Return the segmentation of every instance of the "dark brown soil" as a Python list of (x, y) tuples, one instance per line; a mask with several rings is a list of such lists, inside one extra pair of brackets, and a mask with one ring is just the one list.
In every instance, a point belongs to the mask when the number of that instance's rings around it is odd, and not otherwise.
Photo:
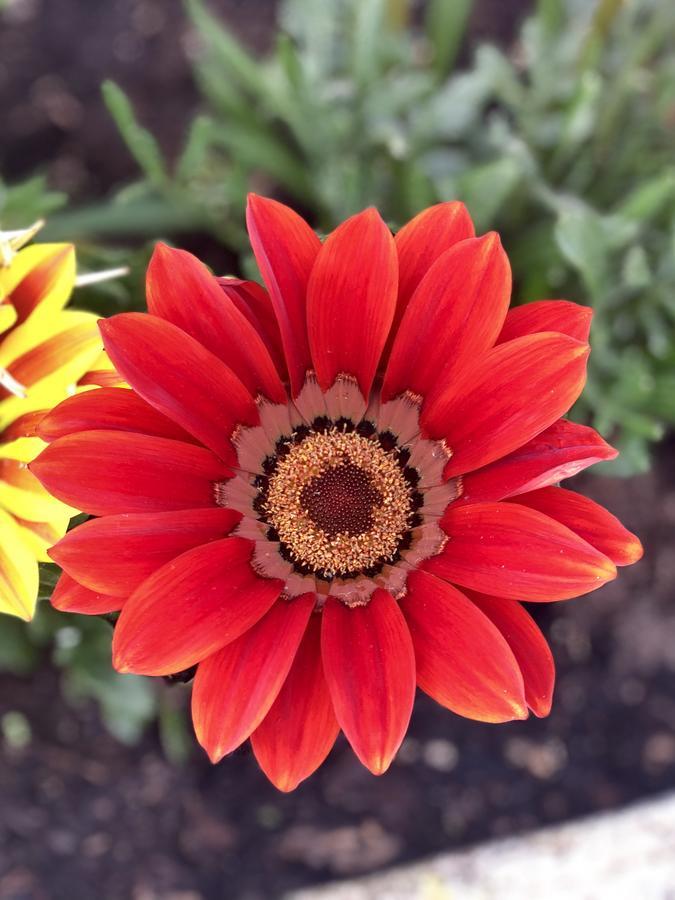
[[(68, 192), (76, 202), (107, 194), (110, 188), (135, 179), (139, 173), (101, 100), (100, 83), (108, 77), (119, 83), (132, 99), (139, 119), (156, 135), (169, 159), (177, 153), (199, 101), (191, 76), (188, 58), (195, 49), (181, 0), (116, 0), (109, 2), (78, 0), (12, 0), (6, 10), (0, 2), (0, 110), (2, 114), (2, 136), (0, 140), (0, 175), (10, 182), (29, 176), (38, 168), (47, 172), (51, 186)], [(276, 0), (208, 0), (208, 4), (251, 49), (263, 52), (271, 43), (277, 4)], [(495, 38), (510, 43), (531, 0), (481, 0), (475, 4), (467, 48), (478, 39)]]
[[(675, 785), (675, 607), (673, 603), (675, 498), (670, 447), (664, 447), (653, 473), (626, 481), (586, 477), (584, 488), (619, 514), (645, 540), (646, 558), (621, 574), (617, 582), (578, 600), (533, 609), (551, 642), (557, 662), (558, 681), (553, 712), (549, 718), (493, 727), (462, 720), (420, 696), (407, 740), (390, 772), (377, 779), (357, 763), (344, 741), (338, 744), (323, 769), (291, 795), (281, 795), (264, 780), (247, 748), (212, 768), (198, 750), (183, 768), (174, 766), (163, 757), (156, 736), (150, 733), (139, 747), (123, 748), (104, 732), (92, 707), (74, 711), (59, 698), (55, 673), (46, 667), (30, 682), (4, 676), (0, 681), (0, 716), (8, 709), (23, 711), (33, 725), (33, 741), (21, 752), (5, 750), (0, 770), (0, 898), (66, 900), (103, 894), (106, 900), (273, 898), (292, 887), (365, 872), (472, 842), (619, 806)], [(166, 688), (187, 695), (189, 687)]]

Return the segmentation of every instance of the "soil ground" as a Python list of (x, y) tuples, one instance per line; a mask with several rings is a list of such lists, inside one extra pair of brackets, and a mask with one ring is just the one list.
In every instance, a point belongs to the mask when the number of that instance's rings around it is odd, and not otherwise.
[(494, 726), (465, 721), (419, 696), (408, 737), (390, 772), (376, 779), (361, 767), (342, 740), (321, 770), (291, 795), (280, 794), (265, 781), (247, 747), (213, 768), (197, 749), (188, 764), (178, 768), (163, 757), (156, 734), (149, 733), (139, 747), (122, 747), (103, 730), (93, 707), (72, 709), (59, 697), (56, 673), (46, 666), (35, 679), (0, 678), (0, 716), (8, 709), (19, 710), (32, 722), (33, 740), (21, 753), (4, 749), (0, 773), (0, 899), (8, 900), (71, 900), (75, 884), (78, 898), (102, 895), (108, 900), (204, 900), (273, 898), (294, 887), (355, 875), (477, 841), (612, 808), (675, 786), (675, 608), (673, 604), (675, 500), (671, 445), (662, 447), (653, 473), (624, 481), (588, 476), (575, 484), (615, 511), (645, 542), (646, 558), (603, 589), (578, 600), (530, 607), (550, 640), (557, 663), (558, 678), (553, 712), (548, 719)]

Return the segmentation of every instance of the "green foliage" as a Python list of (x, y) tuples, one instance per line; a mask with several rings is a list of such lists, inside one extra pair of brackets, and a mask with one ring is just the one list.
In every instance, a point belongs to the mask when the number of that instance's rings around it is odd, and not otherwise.
[(511, 52), (481, 45), (467, 70), (452, 74), (472, 7), (470, 0), (428, 0), (423, 25), (412, 27), (410, 0), (338, 0), (332, 4), (283, 0), (274, 50), (261, 60), (249, 53), (203, 0), (186, 0), (186, 10), (202, 45), (193, 70), (205, 104), (188, 131), (182, 153), (172, 168), (162, 157), (156, 140), (136, 121), (131, 104), (115, 84), (104, 84), (104, 99), (144, 177), (107, 204), (59, 216), (51, 227), (57, 235), (144, 236), (206, 230), (238, 253), (248, 252), (242, 217), (248, 189), (280, 195), (305, 212), (319, 231), (326, 232), (351, 213), (373, 203), (395, 228), (430, 202), (457, 197), (466, 201), (480, 230), (499, 228), (513, 263), (517, 301), (555, 295), (592, 304), (596, 312), (588, 392), (575, 413), (596, 425), (619, 445), (623, 456), (606, 471), (628, 474), (648, 466), (648, 447), (675, 419), (672, 387), (675, 247), (675, 6), (654, 0), (597, 0), (540, 0)]
[(45, 177), (36, 176), (11, 187), (7, 185), (0, 178), (0, 226), (5, 230), (11, 230), (23, 228), (36, 221), (51, 214), (62, 207), (67, 200), (66, 195), (48, 190)]

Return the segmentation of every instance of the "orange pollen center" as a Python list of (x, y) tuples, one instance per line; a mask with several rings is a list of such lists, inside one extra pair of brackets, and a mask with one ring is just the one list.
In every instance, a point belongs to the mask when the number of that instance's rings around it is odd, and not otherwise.
[(418, 524), (416, 513), (421, 501), (401, 451), (395, 444), (383, 445), (376, 435), (365, 436), (333, 426), (321, 432), (310, 431), (299, 440), (290, 439), (274, 462), (273, 472), (265, 480), (265, 486), (258, 505), (263, 519), (270, 525), (270, 537), (279, 542), (281, 553), (301, 572), (328, 579), (366, 574), (396, 560), (401, 549), (410, 538), (410, 529)]

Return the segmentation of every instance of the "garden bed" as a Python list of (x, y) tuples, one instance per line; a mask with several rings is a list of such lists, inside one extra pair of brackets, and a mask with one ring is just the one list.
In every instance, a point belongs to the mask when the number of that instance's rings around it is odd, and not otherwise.
[(278, 793), (261, 774), (247, 746), (214, 768), (197, 749), (186, 766), (176, 767), (164, 758), (156, 735), (150, 732), (138, 747), (122, 747), (102, 729), (93, 706), (74, 710), (60, 700), (56, 673), (47, 665), (32, 679), (0, 678), (0, 713), (18, 709), (30, 721), (34, 737), (22, 752), (4, 748), (0, 776), (0, 898), (71, 898), (75, 883), (82, 896), (95, 896), (104, 883), (106, 900), (165, 898), (269, 898), (301, 886), (365, 873), (493, 837), (509, 835), (596, 811), (612, 809), (675, 786), (675, 608), (672, 600), (675, 554), (670, 538), (675, 520), (675, 486), (672, 481), (673, 444), (662, 446), (652, 473), (625, 481), (585, 476), (584, 489), (611, 508), (645, 543), (646, 559), (599, 592), (577, 600), (533, 608), (551, 642), (559, 669), (554, 709), (550, 718), (494, 727), (461, 720), (420, 696), (407, 740), (389, 773), (376, 779), (362, 768), (342, 740), (319, 772), (290, 796)]

